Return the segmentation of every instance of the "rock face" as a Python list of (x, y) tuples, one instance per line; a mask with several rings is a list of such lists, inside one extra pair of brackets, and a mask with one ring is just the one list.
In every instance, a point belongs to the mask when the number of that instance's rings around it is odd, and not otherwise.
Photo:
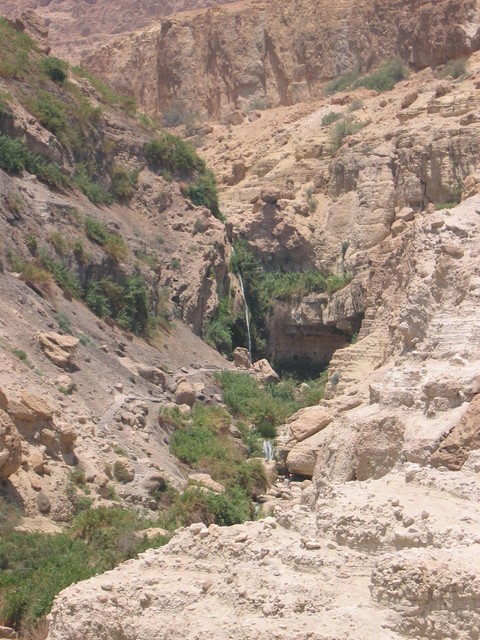
[(410, 63), (418, 68), (438, 64), (450, 58), (463, 56), (479, 47), (480, 39), (475, 16), (476, 0), (442, 0), (434, 3), (416, 0), (400, 2), (362, 0), (356, 3), (351, 0), (333, 4), (327, 0), (282, 0), (274, 3), (245, 2), (195, 13), (176, 16), (107, 46), (85, 59), (85, 66), (106, 79), (118, 89), (134, 96), (147, 111), (158, 113), (177, 103), (217, 118), (239, 109), (247, 110), (293, 104), (320, 96), (322, 83), (355, 66), (365, 71), (400, 53)]
[(217, 3), (213, 0), (150, 0), (133, 4), (128, 0), (121, 0), (115, 4), (115, 11), (112, 11), (111, 0), (87, 0), (80, 4), (75, 0), (62, 0), (58, 2), (50, 0), (5, 0), (2, 4), (2, 14), (14, 19), (23, 9), (32, 9), (50, 23), (50, 41), (56, 50), (64, 57), (77, 61), (82, 53), (88, 54), (97, 46), (116, 38), (123, 33), (128, 33), (135, 29), (147, 26), (158, 19), (173, 13), (195, 9), (199, 7), (207, 7)]
[(0, 480), (4, 480), (15, 473), (21, 465), (22, 459), (22, 449), (20, 436), (13, 422), (5, 411), (0, 410)]

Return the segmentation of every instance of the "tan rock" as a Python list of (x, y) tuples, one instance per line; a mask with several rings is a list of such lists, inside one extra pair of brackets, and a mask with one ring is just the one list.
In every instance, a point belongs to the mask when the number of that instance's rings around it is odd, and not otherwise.
[(0, 409), (0, 479), (5, 480), (16, 472), (20, 467), (22, 460), (22, 449), (21, 438), (14, 424), (8, 414), (4, 411)]
[(308, 407), (297, 412), (289, 421), (289, 429), (294, 438), (299, 442), (306, 439), (325, 428), (333, 419), (332, 415), (323, 407), (317, 406), (312, 407)]
[(267, 359), (263, 359), (255, 362), (252, 366), (253, 372), (256, 378), (262, 383), (275, 382), (279, 382), (280, 379), (278, 375), (273, 369)]
[(472, 451), (480, 448), (480, 395), (476, 395), (470, 404), (466, 413), (440, 444), (438, 448), (431, 457), (431, 464), (437, 467), (442, 466), (448, 469), (456, 471), (460, 470)]
[(21, 401), (28, 409), (34, 413), (36, 418), (41, 420), (50, 421), (53, 415), (53, 410), (45, 399), (30, 393), (23, 393), (21, 397)]
[(188, 476), (188, 480), (195, 484), (199, 484), (218, 494), (222, 493), (226, 490), (222, 485), (213, 480), (209, 474), (203, 473), (195, 473)]
[(233, 353), (234, 363), (235, 367), (245, 369), (250, 369), (252, 366), (247, 348), (237, 347)]
[(68, 367), (71, 362), (74, 352), (78, 346), (80, 340), (72, 336), (59, 334), (52, 332), (47, 333), (41, 333), (37, 336), (42, 349), (46, 355), (53, 363), (62, 368)]
[(175, 391), (174, 396), (175, 403), (178, 405), (182, 405), (185, 404), (191, 407), (195, 403), (196, 395), (195, 389), (186, 381), (181, 381), (178, 385)]
[(28, 466), (36, 473), (40, 475), (44, 474), (44, 468), (45, 460), (43, 452), (37, 449), (31, 453), (28, 459)]

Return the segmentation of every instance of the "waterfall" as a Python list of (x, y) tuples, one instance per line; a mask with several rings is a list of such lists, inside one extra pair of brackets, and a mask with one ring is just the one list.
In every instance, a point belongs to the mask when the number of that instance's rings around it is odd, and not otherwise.
[(271, 441), (264, 439), (263, 441), (263, 445), (264, 459), (267, 461), (273, 460), (274, 456), (273, 446), (271, 442)]
[[(247, 329), (248, 343), (248, 352), (250, 360), (252, 359), (252, 344), (251, 337), (250, 322), (249, 311), (244, 288), (243, 279), (239, 268), (238, 267), (237, 274), (239, 280), (242, 297), (244, 302), (245, 314), (246, 325)], [(232, 254), (235, 255), (235, 251), (232, 246)]]

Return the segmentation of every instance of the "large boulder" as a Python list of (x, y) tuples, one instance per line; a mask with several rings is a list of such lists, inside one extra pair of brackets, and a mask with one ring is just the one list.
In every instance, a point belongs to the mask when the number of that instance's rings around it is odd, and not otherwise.
[(22, 460), (22, 451), (21, 438), (14, 424), (8, 414), (4, 411), (0, 409), (0, 480), (5, 480), (17, 471), (21, 464)]
[(267, 359), (262, 359), (253, 363), (253, 372), (256, 378), (262, 383), (274, 382), (277, 383), (280, 379), (277, 373), (273, 369)]
[(320, 406), (313, 406), (302, 409), (292, 416), (289, 423), (289, 431), (298, 443), (306, 439), (325, 428), (333, 419), (332, 415), (324, 408)]
[(234, 363), (235, 367), (245, 369), (250, 369), (252, 366), (247, 348), (237, 347), (233, 353)]
[(46, 356), (56, 365), (61, 368), (67, 368), (71, 363), (72, 357), (74, 352), (78, 346), (79, 340), (75, 336), (63, 335), (53, 332), (48, 333), (40, 333), (38, 336), (39, 343)]
[(177, 405), (187, 405), (191, 407), (195, 402), (196, 392), (192, 385), (185, 381), (182, 381), (177, 385), (174, 396), (174, 400)]

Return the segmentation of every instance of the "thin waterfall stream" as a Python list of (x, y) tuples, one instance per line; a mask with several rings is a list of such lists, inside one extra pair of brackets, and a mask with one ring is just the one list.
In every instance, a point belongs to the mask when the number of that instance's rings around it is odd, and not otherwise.
[[(240, 285), (241, 292), (244, 303), (245, 313), (245, 317), (247, 330), (248, 344), (248, 352), (250, 360), (252, 359), (252, 345), (251, 336), (250, 323), (249, 310), (246, 298), (243, 281), (242, 275), (239, 267), (237, 273)], [(232, 254), (235, 255), (235, 251), (232, 246)]]

